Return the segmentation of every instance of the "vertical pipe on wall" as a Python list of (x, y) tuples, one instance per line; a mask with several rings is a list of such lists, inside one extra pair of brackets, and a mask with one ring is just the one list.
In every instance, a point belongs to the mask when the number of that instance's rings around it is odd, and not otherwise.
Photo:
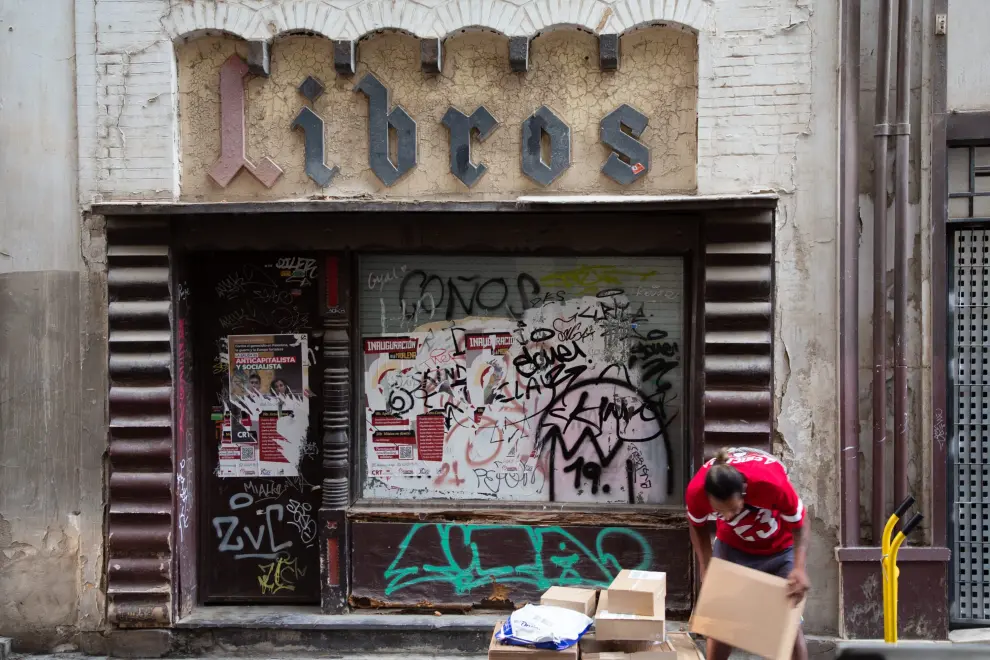
[(896, 165), (895, 199), (894, 296), (894, 476), (895, 501), (901, 502), (908, 495), (908, 429), (909, 423), (907, 365), (907, 311), (909, 290), (908, 271), (908, 257), (912, 236), (909, 232), (908, 209), (909, 178), (910, 110), (911, 64), (912, 52), (911, 25), (913, 13), (913, 0), (899, 0), (897, 24), (896, 135), (895, 161)]
[(841, 6), (839, 204), (840, 226), (839, 356), (840, 360), (840, 465), (843, 502), (841, 517), (841, 542), (843, 546), (859, 545), (859, 467), (858, 362), (858, 250), (859, 228), (858, 193), (858, 122), (860, 67), (860, 0), (842, 0)]
[(871, 515), (873, 544), (879, 544), (885, 521), (887, 418), (886, 383), (886, 364), (887, 360), (886, 323), (887, 283), (886, 273), (887, 197), (889, 168), (888, 155), (889, 137), (892, 128), (889, 117), (892, 43), (895, 28), (893, 6), (894, 0), (880, 0), (877, 30), (877, 73), (874, 138), (874, 182), (873, 319), (872, 350), (873, 354), (872, 407), (873, 429), (872, 454), (872, 500)]

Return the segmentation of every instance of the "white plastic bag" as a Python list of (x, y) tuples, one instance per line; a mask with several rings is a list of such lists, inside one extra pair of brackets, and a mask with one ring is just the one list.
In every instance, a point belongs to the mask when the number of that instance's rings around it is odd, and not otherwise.
[(591, 626), (593, 620), (582, 613), (558, 607), (549, 606), (526, 605), (521, 609), (514, 611), (496, 634), (499, 643), (553, 650), (563, 650), (575, 645)]

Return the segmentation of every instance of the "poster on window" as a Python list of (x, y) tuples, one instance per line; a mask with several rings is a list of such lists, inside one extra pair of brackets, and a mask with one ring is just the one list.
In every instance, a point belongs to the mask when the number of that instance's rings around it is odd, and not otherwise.
[[(479, 487), (486, 492), (501, 492), (506, 499), (531, 499), (546, 491), (545, 471), (533, 446), (537, 418), (527, 417), (523, 406), (510, 393), (513, 383), (511, 322), (491, 320), (484, 322), (466, 322), (454, 332), (418, 331), (397, 335), (364, 338), (366, 418), (368, 476), (383, 496), (393, 488), (441, 490), (450, 498), (476, 496)], [(499, 479), (511, 481), (512, 488), (499, 488)]]
[(219, 449), (218, 477), (294, 477), (299, 475), (299, 463), (307, 437), (309, 424), (308, 385), (309, 356), (306, 334), (277, 334), (273, 335), (235, 335), (227, 337), (229, 378), (229, 408), (218, 421)]

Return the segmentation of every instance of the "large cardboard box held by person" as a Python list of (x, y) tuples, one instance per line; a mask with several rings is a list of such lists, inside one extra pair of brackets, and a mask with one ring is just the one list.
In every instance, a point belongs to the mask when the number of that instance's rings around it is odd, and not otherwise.
[(621, 614), (631, 614), (651, 617), (664, 616), (665, 609), (666, 579), (666, 573), (636, 570), (621, 570), (608, 588), (610, 611)]
[(612, 612), (610, 608), (610, 596), (608, 592), (604, 592), (600, 595), (598, 609), (595, 616), (595, 636), (598, 641), (642, 641), (661, 642), (665, 641), (665, 619), (662, 610), (658, 616), (651, 617)]
[(603, 640), (598, 640), (594, 634), (585, 635), (580, 642), (582, 660), (704, 660), (688, 633), (668, 633), (666, 642)]
[(690, 623), (690, 632), (707, 636), (739, 649), (765, 658), (785, 660), (791, 658), (805, 603), (801, 603), (795, 607), (787, 596), (787, 583), (785, 579), (712, 557), (707, 570)]
[(593, 618), (596, 609), (598, 594), (597, 590), (556, 586), (552, 586), (541, 598), (541, 605), (548, 606), (554, 606), (572, 610)]
[(499, 643), (495, 634), (500, 630), (504, 622), (499, 622), (493, 631), (488, 652), (488, 660), (579, 660), (579, 646), (576, 644), (562, 651), (547, 650)]

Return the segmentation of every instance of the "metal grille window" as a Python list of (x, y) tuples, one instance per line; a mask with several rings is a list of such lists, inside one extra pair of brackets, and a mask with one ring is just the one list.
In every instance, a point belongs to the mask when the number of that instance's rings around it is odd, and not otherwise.
[(965, 146), (948, 149), (949, 199), (949, 219), (969, 219), (973, 218), (990, 219), (990, 147)]
[(454, 499), (620, 503), (675, 503), (682, 498), (686, 453), (683, 443), (682, 398), (684, 265), (681, 257), (594, 258), (380, 255), (360, 259), (360, 299), (364, 496), (377, 499)]
[(990, 317), (990, 229), (961, 229), (954, 233), (952, 260), (953, 288), (950, 297), (950, 321), (953, 331), (952, 372), (955, 401), (951, 450), (954, 462), (953, 525), (955, 530), (953, 619), (960, 621), (990, 621), (990, 485)]
[(990, 621), (990, 363), (990, 229), (983, 228), (990, 217), (990, 147), (962, 146), (948, 149), (949, 222), (959, 228), (952, 233), (950, 265), (952, 275), (949, 302), (951, 352), (950, 371), (954, 399), (950, 453), (952, 464), (952, 527), (954, 531), (952, 619), (958, 623), (977, 623)]

